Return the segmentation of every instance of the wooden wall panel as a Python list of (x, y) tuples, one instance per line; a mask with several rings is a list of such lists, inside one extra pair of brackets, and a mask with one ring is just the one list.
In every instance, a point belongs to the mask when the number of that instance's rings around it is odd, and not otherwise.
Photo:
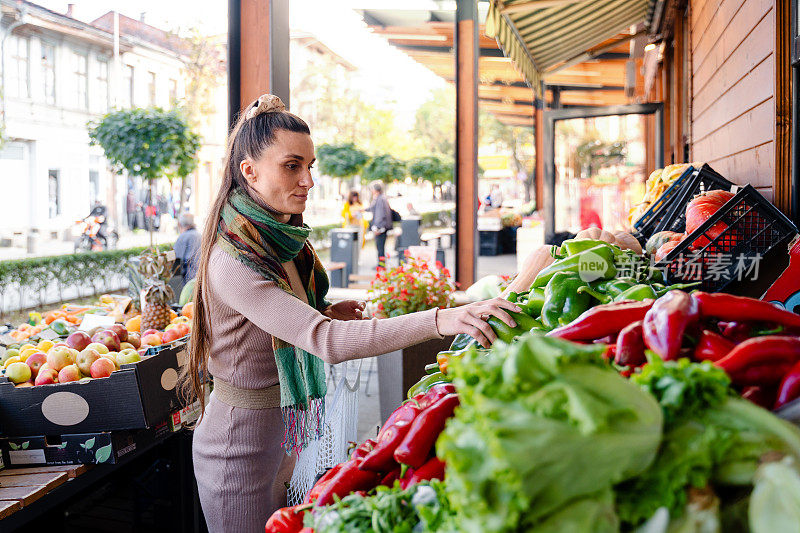
[(751, 183), (772, 198), (772, 188), (775, 171), (775, 59), (774, 55), (775, 37), (774, 0), (692, 0), (689, 12), (691, 55), (692, 130), (690, 142), (693, 160), (706, 162), (729, 179), (740, 184)]

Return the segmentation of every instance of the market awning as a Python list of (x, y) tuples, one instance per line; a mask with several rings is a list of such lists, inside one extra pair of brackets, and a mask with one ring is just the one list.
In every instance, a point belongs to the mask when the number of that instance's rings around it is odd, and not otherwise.
[(538, 94), (541, 90), (541, 82), (547, 74), (593, 57), (593, 53), (603, 52), (595, 47), (638, 24), (650, 22), (653, 0), (494, 0), (490, 5), (486, 21), (486, 35), (495, 37), (507, 56), (511, 58), (516, 66)]

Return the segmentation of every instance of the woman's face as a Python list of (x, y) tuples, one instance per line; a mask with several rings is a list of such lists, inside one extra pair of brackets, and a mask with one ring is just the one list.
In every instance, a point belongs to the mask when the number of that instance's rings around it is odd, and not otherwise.
[(282, 222), (288, 222), (291, 215), (304, 213), (309, 191), (314, 185), (310, 170), (315, 162), (314, 145), (309, 135), (285, 130), (277, 130), (272, 144), (266, 148), (257, 160), (245, 159), (240, 163), (240, 170), (251, 186), (266, 204), (284, 215), (280, 217)]

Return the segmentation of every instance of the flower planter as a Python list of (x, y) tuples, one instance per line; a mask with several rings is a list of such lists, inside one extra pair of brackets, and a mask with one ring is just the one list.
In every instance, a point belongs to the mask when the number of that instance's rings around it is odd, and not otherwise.
[(391, 412), (405, 400), (407, 390), (425, 374), (424, 366), (436, 362), (436, 353), (448, 349), (454, 337), (446, 337), (442, 339), (431, 340), (403, 349), (378, 356), (378, 370), (380, 410), (381, 420), (386, 420)]

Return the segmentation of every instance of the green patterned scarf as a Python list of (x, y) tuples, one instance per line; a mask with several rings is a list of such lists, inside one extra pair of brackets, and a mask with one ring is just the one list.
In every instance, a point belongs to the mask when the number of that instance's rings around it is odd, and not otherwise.
[[(217, 233), (220, 248), (242, 263), (268, 280), (277, 283), (281, 289), (295, 296), (291, 288), (288, 275), (282, 264), (294, 259), (310, 305), (320, 310), (330, 305), (325, 299), (329, 286), (329, 281), (323, 266), (308, 239), (311, 229), (306, 225), (294, 225), (279, 222), (245, 192), (236, 188), (223, 209)], [(323, 425), (326, 388), (323, 360), (307, 352), (273, 336), (273, 348), (279, 376), (282, 412), (285, 430), (282, 446), (289, 453), (301, 451), (307, 444), (320, 436)]]

